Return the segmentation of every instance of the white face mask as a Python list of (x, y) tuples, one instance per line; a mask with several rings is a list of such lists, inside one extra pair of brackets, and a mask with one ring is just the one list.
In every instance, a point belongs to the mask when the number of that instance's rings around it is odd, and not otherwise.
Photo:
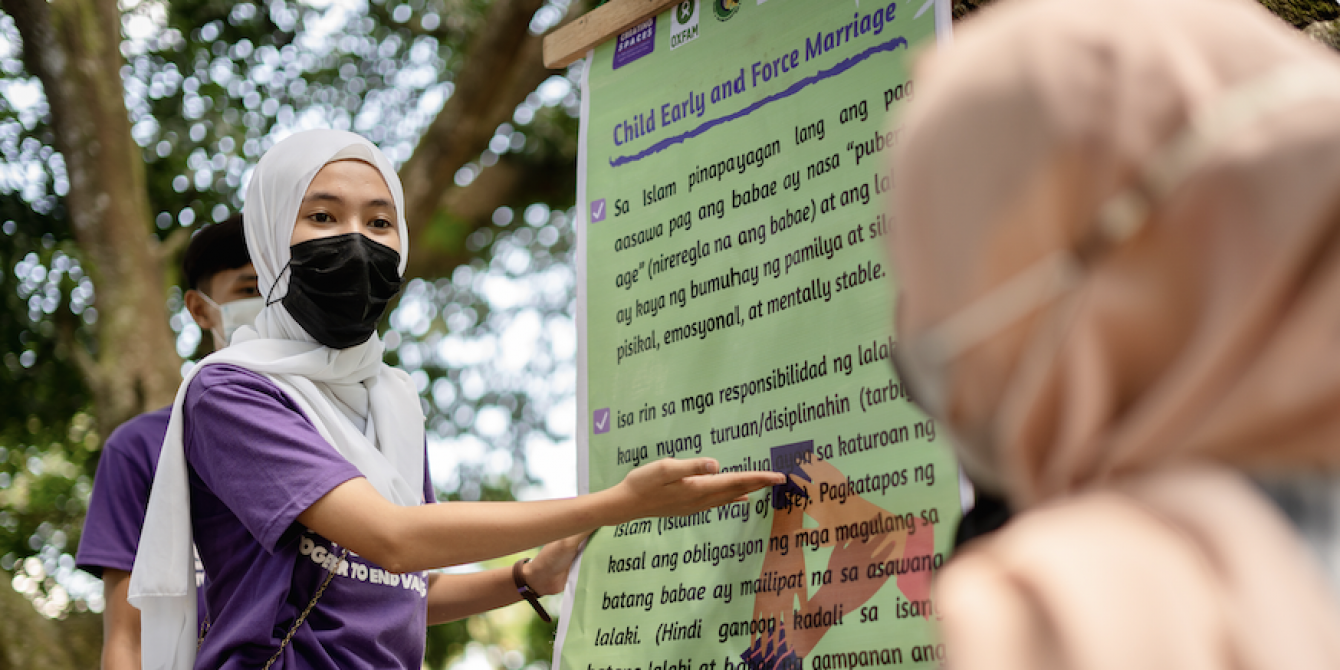
[(219, 325), (211, 329), (216, 339), (216, 346), (220, 348), (229, 344), (234, 333), (242, 326), (253, 325), (255, 318), (265, 306), (265, 301), (263, 297), (258, 297), (239, 299), (220, 305), (200, 291), (200, 296), (220, 314)]

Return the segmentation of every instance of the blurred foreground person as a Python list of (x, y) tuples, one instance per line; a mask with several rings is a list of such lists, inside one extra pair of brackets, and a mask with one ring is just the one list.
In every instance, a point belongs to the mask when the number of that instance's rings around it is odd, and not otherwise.
[(900, 282), (897, 364), (916, 401), (951, 432), (966, 472), (981, 489), (1006, 498), (1016, 515), (1003, 529), (968, 543), (940, 577), (937, 593), (950, 664), (954, 669), (1340, 669), (1340, 610), (1337, 606), (1337, 486), (1340, 469), (1340, 61), (1247, 0), (1014, 0), (967, 22), (953, 46), (922, 67), (898, 162), (899, 196), (893, 250)]

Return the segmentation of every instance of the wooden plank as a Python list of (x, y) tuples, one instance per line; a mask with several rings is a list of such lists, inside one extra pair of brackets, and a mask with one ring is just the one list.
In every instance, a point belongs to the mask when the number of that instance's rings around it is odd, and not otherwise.
[(543, 57), (545, 67), (552, 69), (565, 67), (585, 56), (588, 51), (596, 46), (659, 13), (680, 0), (613, 0), (545, 36), (543, 43)]

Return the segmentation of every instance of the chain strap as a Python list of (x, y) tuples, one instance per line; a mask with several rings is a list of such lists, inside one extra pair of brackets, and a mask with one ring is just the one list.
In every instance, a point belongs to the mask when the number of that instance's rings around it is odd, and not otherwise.
[[(312, 599), (297, 618), (275, 653), (266, 664), (263, 670), (268, 670), (274, 664), (312, 610), (323, 593), (346, 560), (349, 550), (344, 548), (336, 565), (328, 574), (315, 593)], [(207, 614), (199, 632), (197, 643), (197, 653), (202, 646), (204, 637), (212, 625)]]
[(262, 670), (269, 670), (281, 654), (312, 610), (317, 602), (345, 561), (349, 551), (348, 548), (344, 548), (337, 563), (328, 574), (306, 607), (295, 620), (291, 628), (282, 641), (278, 649), (265, 665)]
[[(279, 648), (265, 664), (264, 670), (269, 670), (269, 666), (275, 665), (279, 655), (284, 653), (284, 649), (293, 638), (297, 631), (297, 627), (302, 625), (308, 614), (312, 614), (312, 608), (316, 607), (316, 600), (320, 599), (333, 579), (348, 555), (348, 547), (339, 554), (339, 560), (327, 575), (322, 585), (316, 589), (316, 595), (312, 596), (312, 600), (293, 621), (293, 627), (288, 628), (288, 635), (284, 635), (284, 641), (279, 643)], [(196, 651), (200, 651), (200, 646), (205, 644), (205, 635), (209, 630), (209, 615), (205, 614), (205, 620), (200, 625), (200, 635), (196, 640)]]
[(208, 631), (211, 625), (211, 623), (207, 613), (201, 625), (197, 642), (197, 653), (198, 653), (203, 643), (204, 636)]

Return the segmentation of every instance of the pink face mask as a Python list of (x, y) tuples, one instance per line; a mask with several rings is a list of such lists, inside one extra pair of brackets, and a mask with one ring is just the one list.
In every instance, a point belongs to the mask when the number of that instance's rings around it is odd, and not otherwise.
[[(1158, 151), (1130, 186), (1106, 201), (1096, 215), (1092, 233), (1075, 248), (1058, 249), (915, 337), (902, 338), (891, 356), (897, 375), (909, 391), (909, 398), (930, 416), (940, 422), (957, 445), (967, 444), (948, 420), (950, 366), (961, 355), (978, 346), (1027, 315), (1049, 307), (1072, 292), (1084, 278), (1085, 268), (1145, 228), (1154, 205), (1165, 199), (1202, 165), (1216, 145), (1273, 113), (1309, 101), (1340, 96), (1330, 78), (1320, 79), (1312, 66), (1287, 65), (1228, 91), (1191, 118), (1187, 126)], [(973, 454), (991, 454), (990, 445), (974, 445), (973, 449), (957, 449), (966, 471), (975, 479), (990, 480), (990, 464), (973, 463)], [(1050, 331), (1058, 346), (1066, 330), (1066, 323), (1055, 323)]]

